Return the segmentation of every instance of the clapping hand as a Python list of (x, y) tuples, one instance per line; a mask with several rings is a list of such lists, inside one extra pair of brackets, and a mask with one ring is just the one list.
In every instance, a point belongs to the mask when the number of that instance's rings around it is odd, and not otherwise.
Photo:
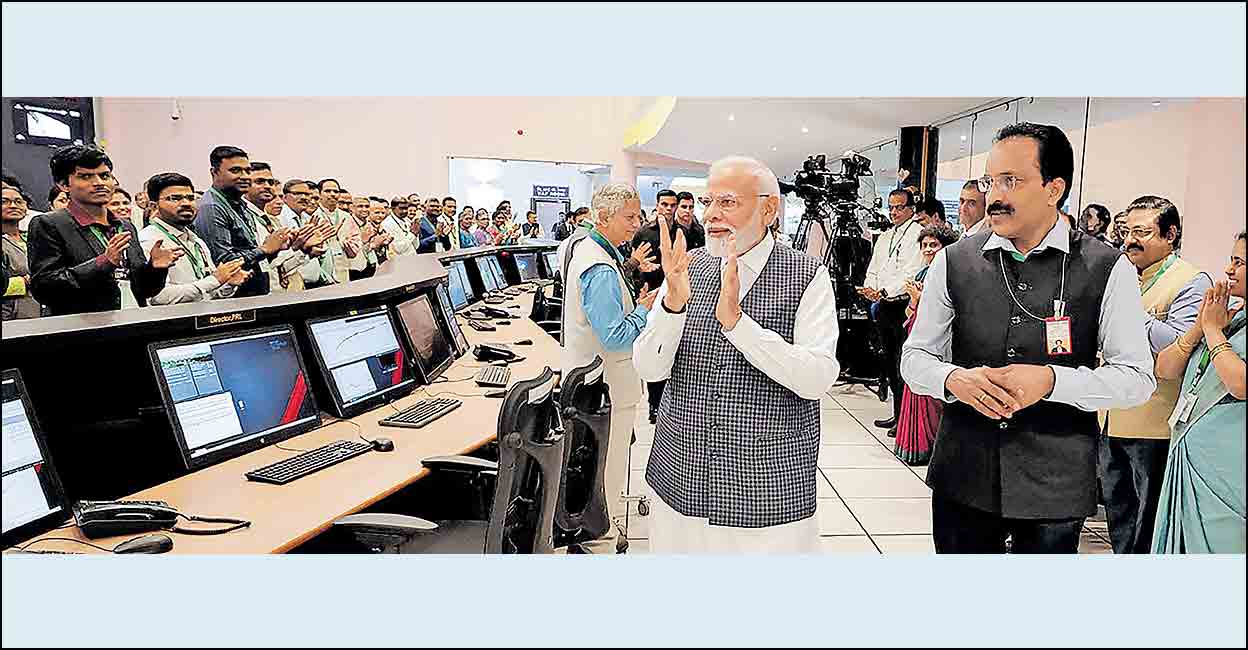
[(179, 249), (165, 249), (162, 245), (164, 240), (157, 240), (151, 251), (149, 256), (151, 266), (156, 269), (167, 269), (171, 267), (185, 254), (183, 250)]
[(741, 318), (742, 312), (740, 301), (740, 281), (738, 259), (736, 248), (736, 235), (731, 233), (727, 238), (726, 244), (727, 252), (724, 265), (721, 274), (721, 289), (716, 308), (716, 315), (725, 332), (729, 332), (733, 330)]
[(1213, 332), (1222, 333), (1229, 324), (1235, 312), (1229, 308), (1230, 291), (1228, 281), (1222, 280), (1206, 291), (1198, 318), (1198, 323), (1205, 337), (1209, 338)]
[(663, 303), (666, 308), (674, 312), (682, 312), (691, 296), (690, 278), (688, 270), (691, 258), (687, 251), (687, 245), (683, 229), (679, 230), (673, 242), (668, 228), (659, 227), (661, 264), (667, 289)]
[(239, 286), (245, 282), (250, 276), (249, 272), (243, 269), (243, 260), (239, 258), (224, 263), (217, 267), (213, 274), (221, 285)]
[(660, 267), (651, 253), (652, 249), (650, 243), (645, 242), (635, 249), (630, 257), (638, 266), (642, 273), (650, 273), (659, 269)]
[[(108, 240), (105, 248), (104, 255), (110, 264), (114, 266), (120, 266), (123, 253), (127, 248), (132, 238), (128, 231), (124, 231), (115, 235)], [(159, 239), (157, 243), (159, 245)]]

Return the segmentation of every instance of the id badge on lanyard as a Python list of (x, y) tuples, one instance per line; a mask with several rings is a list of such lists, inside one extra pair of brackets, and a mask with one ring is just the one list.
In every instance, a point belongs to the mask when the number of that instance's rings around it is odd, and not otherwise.
[(1055, 302), (1054, 317), (1045, 319), (1046, 346), (1049, 356), (1063, 356), (1072, 354), (1073, 347), (1071, 319), (1064, 314), (1064, 303), (1059, 300)]

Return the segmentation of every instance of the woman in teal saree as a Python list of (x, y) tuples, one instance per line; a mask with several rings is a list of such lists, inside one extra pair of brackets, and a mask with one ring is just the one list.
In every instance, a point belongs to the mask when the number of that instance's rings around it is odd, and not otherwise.
[(1242, 232), (1238, 237), (1226, 272), (1228, 277), (1208, 291), (1195, 327), (1158, 355), (1156, 373), (1159, 378), (1184, 377), (1180, 399), (1171, 420), (1172, 435), (1153, 538), (1152, 553), (1245, 553), (1245, 310), (1228, 310), (1229, 296), (1245, 297), (1245, 250), (1248, 239)]

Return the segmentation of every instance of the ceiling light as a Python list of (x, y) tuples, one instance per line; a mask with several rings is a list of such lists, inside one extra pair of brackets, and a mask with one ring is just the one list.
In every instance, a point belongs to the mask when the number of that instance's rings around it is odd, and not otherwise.
[(773, 152), (778, 150), (776, 146), (772, 146), (771, 149)]
[(801, 129), (802, 133), (809, 133), (809, 129), (805, 126), (804, 125)]
[(965, 141), (967, 140), (967, 136), (966, 135), (962, 135), (960, 139), (963, 141)]
[(1157, 107), (1161, 106), (1162, 101), (1154, 101), (1152, 104), (1152, 106)]
[(735, 114), (729, 114), (728, 119), (730, 121), (735, 121)]

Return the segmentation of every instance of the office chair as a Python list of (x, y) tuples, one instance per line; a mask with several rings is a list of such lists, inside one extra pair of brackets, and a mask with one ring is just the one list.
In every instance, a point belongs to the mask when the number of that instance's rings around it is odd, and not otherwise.
[(573, 546), (600, 538), (608, 532), (611, 526), (602, 474), (605, 467), (611, 418), (611, 404), (608, 387), (603, 378), (603, 360), (596, 356), (590, 364), (572, 370), (562, 379), (559, 400), (564, 427), (565, 464), (559, 494), (559, 506), (554, 518), (556, 547)]
[(539, 288), (535, 293), (530, 318), (547, 333), (559, 340), (561, 329), (562, 300), (547, 297), (543, 288)]
[(554, 388), (555, 374), (547, 367), (539, 377), (515, 383), (505, 396), (498, 420), (499, 462), (463, 456), (436, 457), (422, 461), (423, 466), (435, 472), (466, 473), (477, 504), (462, 518), (433, 522), (416, 517), (382, 513), (362, 513), (335, 520), (333, 528), (350, 534), (356, 542), (374, 552), (410, 553), (503, 554), (551, 553), (554, 548), (553, 522), (558, 502), (564, 458), (564, 435)]

